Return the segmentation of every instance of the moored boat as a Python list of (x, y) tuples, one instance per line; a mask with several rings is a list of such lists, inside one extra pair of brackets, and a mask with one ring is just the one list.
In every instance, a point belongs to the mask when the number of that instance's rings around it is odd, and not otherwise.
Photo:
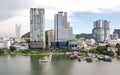
[(86, 57), (86, 61), (88, 62), (92, 62), (92, 57)]
[(112, 61), (112, 58), (108, 56), (101, 56), (97, 58), (100, 60), (108, 61)]
[(48, 55), (50, 56), (46, 56), (42, 59), (39, 59), (39, 62), (51, 62), (52, 58), (52, 54)]

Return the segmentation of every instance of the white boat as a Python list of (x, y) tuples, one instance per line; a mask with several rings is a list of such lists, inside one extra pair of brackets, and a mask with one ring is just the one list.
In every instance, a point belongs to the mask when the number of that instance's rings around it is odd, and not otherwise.
[(39, 59), (39, 62), (51, 62), (52, 56), (52, 54), (48, 55), (50, 56), (46, 56), (42, 59)]

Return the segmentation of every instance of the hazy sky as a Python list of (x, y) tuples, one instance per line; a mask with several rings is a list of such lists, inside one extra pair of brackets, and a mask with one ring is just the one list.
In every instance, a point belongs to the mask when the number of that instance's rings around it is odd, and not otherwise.
[(110, 28), (112, 33), (113, 29), (120, 29), (120, 0), (0, 0), (0, 35), (2, 36), (6, 36), (9, 34), (15, 35), (15, 24), (21, 24), (22, 30), (21, 34), (23, 34), (27, 32), (29, 32), (30, 28), (29, 15), (30, 8), (35, 8), (33, 7), (40, 8), (45, 8), (45, 16), (46, 30), (51, 29), (53, 29), (54, 25), (54, 14), (58, 12), (59, 11), (63, 11), (68, 12), (68, 18), (70, 23), (73, 28), (73, 32), (74, 34), (83, 33), (92, 33), (93, 23), (93, 21), (100, 19), (104, 19), (110, 21)]

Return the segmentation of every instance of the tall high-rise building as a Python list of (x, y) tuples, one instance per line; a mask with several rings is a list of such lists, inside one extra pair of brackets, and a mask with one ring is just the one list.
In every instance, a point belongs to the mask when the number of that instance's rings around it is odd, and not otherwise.
[(41, 49), (45, 48), (45, 12), (44, 8), (31, 8), (30, 11), (30, 48), (43, 48)]
[(118, 34), (114, 33), (110, 35), (110, 39), (113, 40), (119, 39), (118, 38)]
[(75, 37), (72, 32), (72, 27), (70, 27), (70, 24), (67, 20), (67, 12), (57, 12), (59, 13), (55, 14), (54, 19), (54, 29), (55, 37), (55, 41), (59, 42), (64, 41), (72, 40), (76, 38)]
[(120, 38), (120, 29), (114, 29), (114, 34), (118, 35), (118, 38)]
[(94, 23), (94, 27), (92, 31), (93, 37), (97, 42), (109, 42), (110, 38), (110, 30), (109, 25), (110, 21), (104, 20), (96, 20), (98, 21), (94, 21), (93, 25)]
[(16, 29), (15, 27), (16, 34), (16, 38), (20, 40), (21, 36), (20, 33), (21, 35), (21, 25), (20, 24), (16, 24)]

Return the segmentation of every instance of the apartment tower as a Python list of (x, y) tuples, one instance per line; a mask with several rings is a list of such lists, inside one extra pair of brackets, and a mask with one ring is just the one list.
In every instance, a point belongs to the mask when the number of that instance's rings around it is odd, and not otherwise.
[(43, 8), (31, 8), (30, 11), (30, 48), (42, 49), (45, 48), (45, 9)]
[(93, 26), (94, 24), (94, 27), (92, 31), (93, 37), (96, 41), (97, 42), (109, 42), (110, 38), (110, 30), (109, 25), (110, 21), (104, 20), (96, 20), (98, 21), (94, 21)]

